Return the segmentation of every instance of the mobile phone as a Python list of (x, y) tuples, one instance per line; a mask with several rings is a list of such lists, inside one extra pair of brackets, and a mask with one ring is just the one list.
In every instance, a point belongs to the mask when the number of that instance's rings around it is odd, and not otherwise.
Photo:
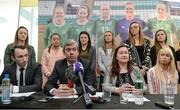
[(163, 102), (155, 102), (155, 105), (161, 108), (165, 109), (169, 109), (173, 107), (173, 105), (170, 105)]
[(45, 97), (39, 100), (37, 101), (44, 103), (49, 101), (53, 99), (53, 97)]

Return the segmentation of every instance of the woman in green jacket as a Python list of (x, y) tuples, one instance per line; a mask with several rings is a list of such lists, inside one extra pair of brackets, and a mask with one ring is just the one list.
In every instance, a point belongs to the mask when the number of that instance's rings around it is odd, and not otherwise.
[(17, 45), (21, 45), (26, 46), (26, 47), (28, 50), (29, 55), (29, 59), (30, 63), (35, 62), (36, 62), (35, 51), (33, 47), (34, 46), (29, 45), (28, 41), (29, 43), (29, 40), (28, 31), (26, 27), (22, 26), (20, 26), (17, 30), (15, 35), (14, 42), (7, 45), (6, 50), (5, 48), (4, 59), (4, 67), (5, 67), (13, 62), (11, 51), (12, 51), (13, 47)]

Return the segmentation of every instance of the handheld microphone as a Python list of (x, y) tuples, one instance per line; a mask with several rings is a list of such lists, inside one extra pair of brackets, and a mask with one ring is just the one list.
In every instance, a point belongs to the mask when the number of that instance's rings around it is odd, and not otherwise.
[(92, 108), (92, 101), (89, 95), (86, 91), (85, 86), (83, 80), (82, 74), (84, 71), (83, 65), (79, 62), (75, 62), (74, 66), (74, 70), (77, 75), (78, 73), (78, 75), (80, 79), (81, 84), (83, 89), (84, 94), (83, 94), (86, 107), (87, 108)]

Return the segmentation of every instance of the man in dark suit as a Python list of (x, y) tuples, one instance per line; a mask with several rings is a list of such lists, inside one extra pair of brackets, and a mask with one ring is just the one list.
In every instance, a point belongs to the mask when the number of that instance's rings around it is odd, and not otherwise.
[[(65, 53), (66, 58), (58, 61), (55, 63), (54, 69), (46, 84), (44, 89), (46, 94), (48, 94), (58, 96), (67, 96), (77, 94), (79, 95), (83, 93), (83, 91), (81, 83), (79, 78), (78, 75), (75, 74), (73, 70), (73, 66), (72, 65), (77, 61), (82, 63), (84, 70), (83, 78), (84, 82), (85, 82), (90, 85), (95, 85), (96, 80), (95, 75), (95, 73), (93, 73), (88, 62), (85, 60), (78, 58), (79, 54), (79, 47), (76, 41), (69, 39), (65, 44), (63, 49), (64, 55)], [(72, 80), (73, 84), (74, 87), (69, 87), (69, 80)]]
[(12, 56), (14, 60), (14, 63), (10, 64), (9, 66), (5, 67), (3, 72), (0, 77), (0, 83), (2, 83), (2, 80), (4, 76), (4, 74), (9, 74), (12, 86), (13, 86), (13, 92), (25, 92), (40, 91), (41, 89), (42, 82), (41, 69), (41, 65), (38, 63), (36, 63), (30, 64), (28, 60), (28, 51), (26, 47), (25, 46), (17, 45), (16, 47), (15, 45), (12, 51)]

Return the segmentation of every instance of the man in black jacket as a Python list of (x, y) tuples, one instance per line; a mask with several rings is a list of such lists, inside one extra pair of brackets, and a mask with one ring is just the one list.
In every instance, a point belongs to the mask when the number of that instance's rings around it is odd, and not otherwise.
[(34, 64), (28, 63), (28, 51), (26, 47), (25, 46), (17, 45), (16, 47), (15, 45), (12, 51), (12, 58), (14, 59), (14, 63), (10, 64), (10, 65), (5, 67), (3, 72), (0, 77), (0, 83), (2, 83), (2, 80), (4, 76), (4, 74), (9, 74), (10, 79), (13, 87), (13, 92), (26, 92), (39, 91), (41, 90), (42, 80), (41, 65), (38, 63), (32, 63)]
[[(88, 62), (85, 60), (78, 58), (79, 54), (79, 48), (77, 42), (71, 39), (69, 39), (65, 44), (63, 49), (64, 55), (65, 53), (66, 58), (58, 61), (55, 63), (54, 69), (46, 84), (44, 89), (46, 94), (49, 94), (57, 96), (67, 96), (77, 94), (79, 95), (83, 93), (83, 91), (81, 83), (79, 77), (75, 73), (73, 70), (73, 66), (76, 61), (77, 63), (77, 61), (81, 63), (84, 69), (83, 78), (84, 82), (85, 82), (90, 85), (95, 85), (96, 78), (95, 77), (95, 73), (93, 73)], [(70, 87), (68, 86), (69, 80), (72, 80), (74, 87)]]

